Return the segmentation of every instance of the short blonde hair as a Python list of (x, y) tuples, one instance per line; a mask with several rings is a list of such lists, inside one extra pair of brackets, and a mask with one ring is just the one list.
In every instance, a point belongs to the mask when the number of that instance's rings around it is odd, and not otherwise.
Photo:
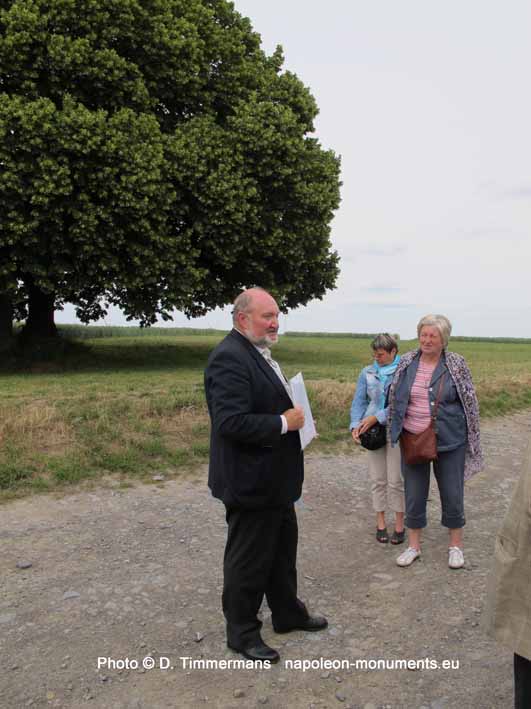
[(449, 320), (446, 316), (439, 314), (428, 314), (420, 319), (417, 326), (417, 334), (419, 338), (422, 327), (427, 326), (436, 327), (439, 331), (444, 348), (446, 348), (452, 331), (452, 326)]

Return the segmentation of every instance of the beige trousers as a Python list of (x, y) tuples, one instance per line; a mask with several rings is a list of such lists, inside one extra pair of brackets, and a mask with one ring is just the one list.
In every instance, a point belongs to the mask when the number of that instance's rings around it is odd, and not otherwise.
[(404, 512), (405, 508), (404, 493), (404, 485), (401, 474), (401, 455), (399, 445), (393, 447), (388, 443), (378, 450), (368, 451), (368, 466), (371, 483), (371, 492), (374, 511), (379, 512), (389, 509), (394, 512)]

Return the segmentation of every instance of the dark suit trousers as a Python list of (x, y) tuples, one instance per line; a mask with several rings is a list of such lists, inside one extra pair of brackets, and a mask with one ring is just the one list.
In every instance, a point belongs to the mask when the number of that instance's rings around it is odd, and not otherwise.
[(238, 650), (252, 645), (260, 638), (261, 621), (256, 617), (265, 595), (272, 613), (273, 626), (278, 629), (287, 629), (304, 621), (309, 616), (306, 607), (297, 597), (296, 559), (298, 538), (298, 527), (294, 507), (292, 503), (281, 507), (253, 510), (230, 507), (226, 508), (226, 518), (228, 525), (228, 535), (224, 558), (223, 610), (227, 623), (227, 643)]
[(514, 672), (515, 694), (515, 709), (530, 709), (531, 705), (531, 660), (521, 656), (514, 654)]

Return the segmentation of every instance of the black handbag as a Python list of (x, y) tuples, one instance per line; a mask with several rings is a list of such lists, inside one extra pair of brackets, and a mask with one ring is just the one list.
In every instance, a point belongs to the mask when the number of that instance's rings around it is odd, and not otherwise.
[(368, 450), (376, 450), (386, 445), (387, 441), (386, 432), (386, 426), (376, 422), (370, 429), (359, 435), (361, 445)]

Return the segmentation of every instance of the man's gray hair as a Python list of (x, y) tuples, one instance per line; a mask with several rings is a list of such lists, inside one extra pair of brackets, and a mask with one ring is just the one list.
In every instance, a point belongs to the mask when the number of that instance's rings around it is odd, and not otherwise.
[(425, 316), (418, 322), (417, 329), (417, 334), (419, 338), (422, 327), (427, 326), (436, 327), (440, 334), (444, 348), (446, 348), (452, 331), (452, 326), (449, 320), (446, 316), (439, 314), (430, 314)]
[(388, 333), (380, 333), (375, 337), (371, 343), (371, 347), (374, 352), (379, 349), (383, 349), (390, 354), (394, 348), (398, 352), (398, 345), (397, 340), (393, 336)]
[[(253, 294), (248, 292), (252, 289), (247, 289), (241, 292), (236, 298), (233, 304), (232, 317), (233, 323), (235, 326), (238, 324), (237, 319), (239, 312), (250, 313)], [(267, 292), (265, 289), (258, 287), (253, 287), (252, 290), (256, 291), (260, 291)]]

